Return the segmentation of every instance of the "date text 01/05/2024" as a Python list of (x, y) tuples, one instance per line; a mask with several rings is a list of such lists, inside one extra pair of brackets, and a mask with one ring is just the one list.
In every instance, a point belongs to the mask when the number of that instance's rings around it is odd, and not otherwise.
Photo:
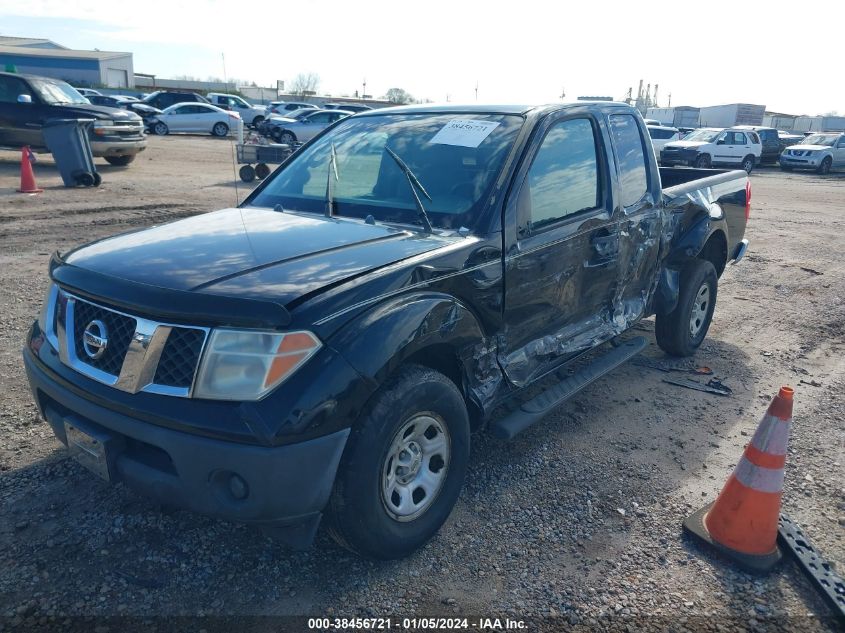
[(471, 629), (485, 631), (522, 630), (527, 627), (524, 621), (507, 618), (480, 618), (476, 619), (462, 618), (453, 618), (424, 617), (420, 618), (404, 618), (400, 619), (386, 618), (308, 618), (308, 629), (320, 631), (329, 630), (466, 630)]

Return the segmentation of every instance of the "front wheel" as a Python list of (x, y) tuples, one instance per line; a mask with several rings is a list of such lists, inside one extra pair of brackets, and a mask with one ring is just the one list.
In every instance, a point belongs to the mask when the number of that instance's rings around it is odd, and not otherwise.
[(703, 341), (711, 323), (716, 301), (718, 281), (716, 270), (711, 262), (699, 259), (693, 259), (680, 272), (680, 289), (678, 302), (674, 310), (667, 314), (656, 315), (655, 334), (658, 345), (668, 354), (676, 356), (692, 356)]
[(153, 126), (153, 130), (156, 135), (167, 135), (169, 132), (168, 126), (162, 122), (158, 122)]
[(105, 157), (105, 159), (108, 163), (114, 166), (127, 166), (135, 160), (135, 154), (131, 155), (109, 156)]
[(460, 392), (452, 381), (437, 371), (416, 365), (404, 367), (377, 392), (358, 424), (352, 431), (338, 474), (328, 509), (329, 532), (340, 545), (362, 556), (386, 560), (405, 557), (426, 543), (439, 529), (449, 515), (460, 493), (469, 459), (470, 430), (467, 410)]
[(749, 175), (753, 169), (755, 164), (755, 160), (753, 156), (749, 155), (744, 158), (741, 164), (742, 169), (746, 171)]
[(229, 127), (226, 123), (218, 122), (213, 126), (212, 131), (212, 135), (219, 137), (224, 137), (228, 135), (229, 131)]
[(832, 165), (832, 160), (829, 156), (824, 158), (817, 170), (817, 173), (824, 175), (826, 175), (830, 173)]
[(711, 168), (711, 160), (709, 155), (703, 154), (696, 158), (694, 165), (697, 168)]
[(280, 134), (278, 139), (279, 143), (284, 144), (293, 145), (297, 140), (294, 134), (288, 131), (285, 131)]

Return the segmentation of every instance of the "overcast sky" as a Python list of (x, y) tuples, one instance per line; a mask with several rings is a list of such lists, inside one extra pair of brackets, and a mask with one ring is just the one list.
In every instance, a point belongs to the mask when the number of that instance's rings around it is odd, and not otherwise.
[(104, 2), (100, 0), (0, 0), (0, 35), (49, 38), (72, 48), (133, 51), (135, 70), (165, 78), (186, 75), (202, 78), (223, 76), (222, 52), (228, 76), (274, 87), (277, 79), (288, 82), (300, 71), (320, 74), (320, 93), (353, 94), (367, 80), (367, 93), (379, 97), (392, 87), (402, 87), (416, 97), (455, 102), (474, 102), (477, 81), (479, 102), (542, 103), (558, 101), (564, 87), (567, 100), (583, 95), (624, 97), (630, 86), (636, 92), (639, 80), (659, 85), (658, 105), (666, 106), (670, 92), (672, 104), (700, 106), (740, 102), (766, 105), (769, 110), (797, 114), (817, 114), (835, 111), (845, 115), (845, 37), (845, 1), (821, 0), (801, 5), (734, 0), (566, 3), (536, 0), (471, 2), (372, 0), (257, 0)]

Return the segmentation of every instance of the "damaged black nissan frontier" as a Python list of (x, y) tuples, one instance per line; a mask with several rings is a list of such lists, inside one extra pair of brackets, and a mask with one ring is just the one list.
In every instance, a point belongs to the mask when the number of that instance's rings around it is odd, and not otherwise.
[(375, 110), (343, 119), (295, 152), (238, 206), (112, 237), (52, 257), (46, 302), (25, 343), (24, 360), (35, 401), (56, 435), (80, 461), (108, 481), (119, 482), (169, 505), (260, 526), (296, 548), (311, 544), (321, 520), (338, 543), (364, 556), (386, 560), (408, 555), (436, 534), (457, 501), (468, 465), (471, 433), (483, 429), (508, 439), (556, 408), (575, 392), (639, 352), (647, 341), (626, 331), (646, 316), (656, 315), (655, 342), (671, 355), (693, 355), (708, 331), (717, 297), (717, 282), (728, 264), (744, 257), (751, 190), (745, 171), (658, 167), (642, 116), (625, 104), (583, 102), (543, 106), (412, 106)]

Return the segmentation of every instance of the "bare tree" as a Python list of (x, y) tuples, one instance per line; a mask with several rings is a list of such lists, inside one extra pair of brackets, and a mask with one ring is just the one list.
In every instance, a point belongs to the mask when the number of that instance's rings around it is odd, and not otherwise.
[(407, 104), (413, 101), (412, 95), (403, 89), (399, 88), (391, 88), (386, 92), (385, 98), (392, 103), (401, 104)]
[(290, 93), (304, 98), (317, 91), (320, 83), (320, 76), (316, 73), (310, 72), (308, 73), (300, 73), (296, 75), (290, 83)]

